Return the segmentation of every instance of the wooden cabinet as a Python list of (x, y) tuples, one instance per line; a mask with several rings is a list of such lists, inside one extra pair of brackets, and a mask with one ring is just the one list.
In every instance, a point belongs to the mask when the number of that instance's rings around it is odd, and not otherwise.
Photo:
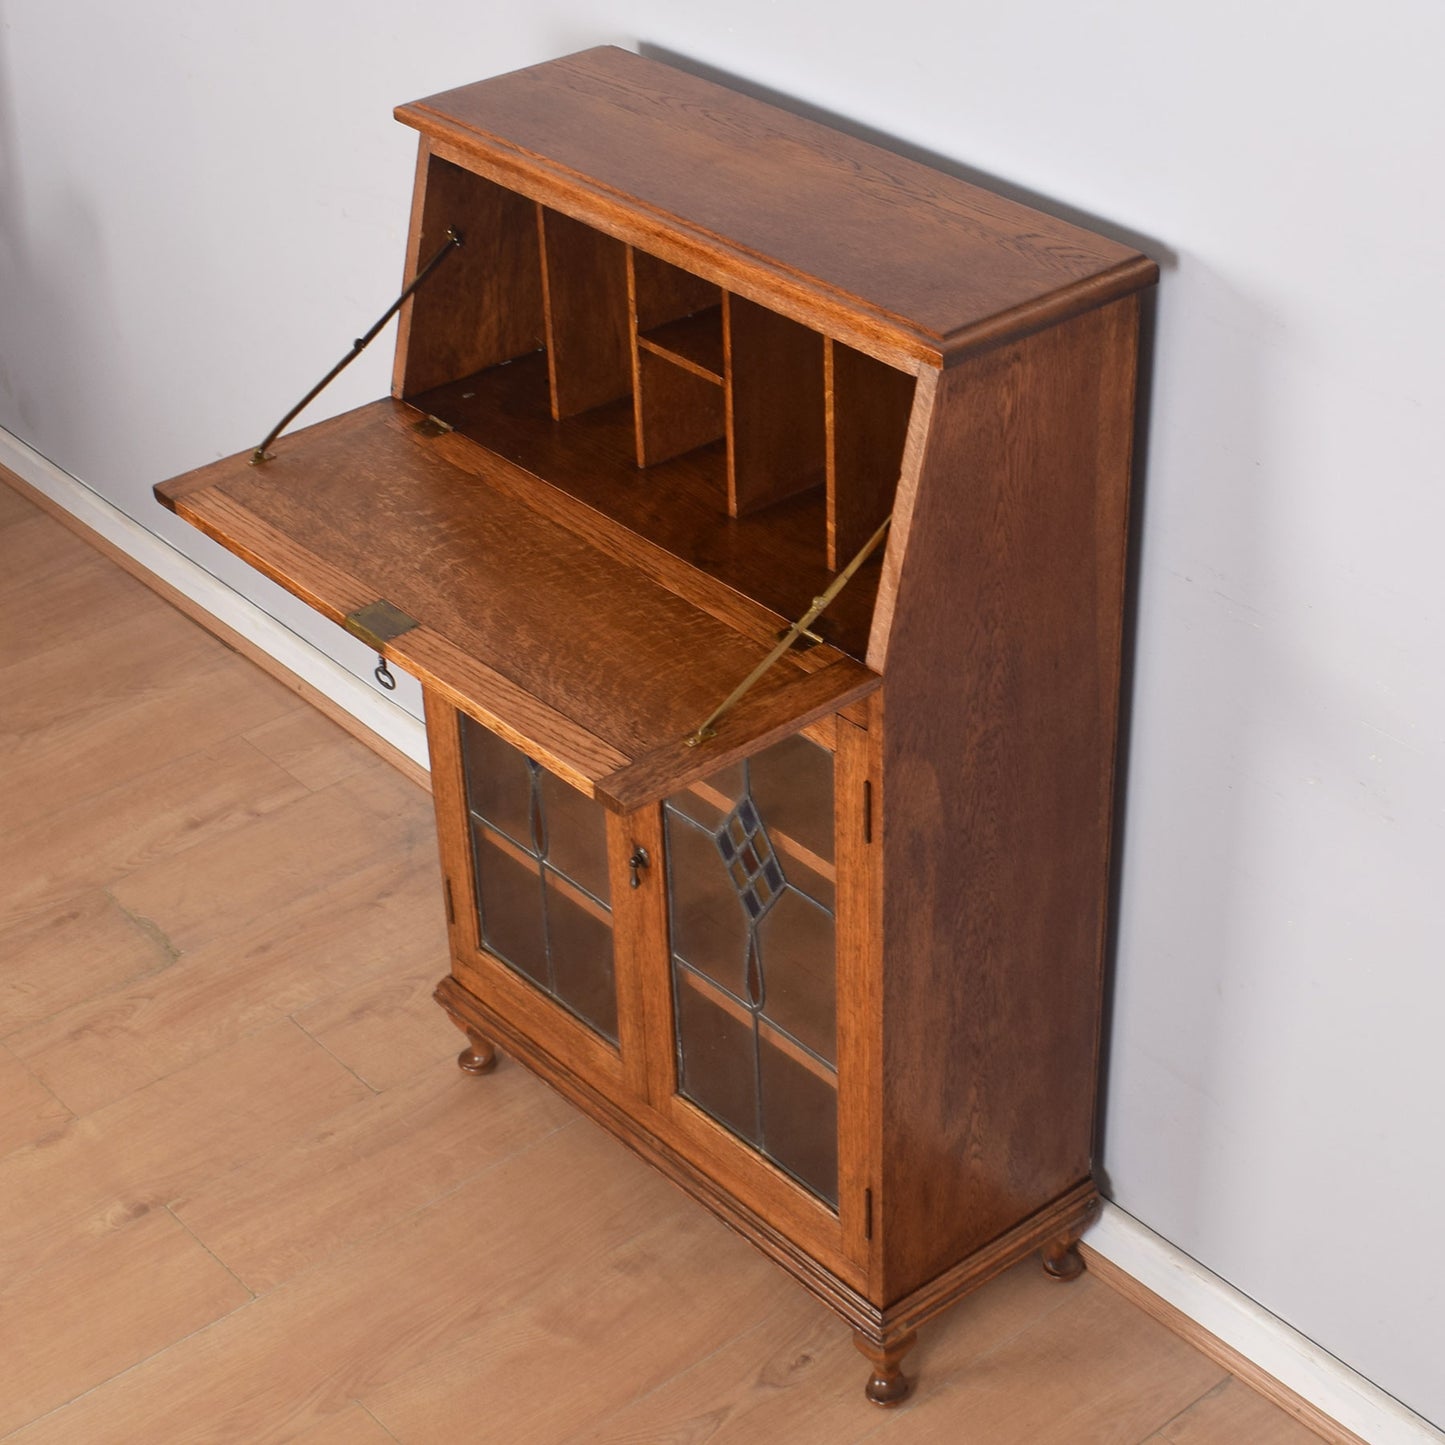
[[(1156, 267), (1130, 249), (649, 59), (602, 48), (446, 93), (397, 112), (422, 138), (406, 270), (422, 281), (401, 310), (394, 395), (158, 487), (166, 504), (422, 680), (453, 958), (437, 998), (468, 1036), (462, 1067), (484, 1074), (500, 1044), (772, 1256), (847, 1321), (872, 1366), (868, 1397), (889, 1404), (908, 1390), (900, 1362), (921, 1322), (1031, 1250), (1065, 1278), (1097, 1196), (1091, 1172), (1139, 296)], [(763, 669), (760, 665), (825, 594), (830, 604)]]

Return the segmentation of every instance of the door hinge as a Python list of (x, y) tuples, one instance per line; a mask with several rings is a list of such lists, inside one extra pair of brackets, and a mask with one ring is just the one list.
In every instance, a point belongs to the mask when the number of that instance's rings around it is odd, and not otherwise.
[(449, 877), (444, 879), (444, 884), (447, 920), (449, 925), (454, 925), (456, 921), (451, 881)]
[(873, 1192), (871, 1188), (865, 1188), (864, 1197), (864, 1238), (871, 1241), (873, 1234)]
[(873, 831), (872, 824), (872, 785), (871, 780), (865, 779), (863, 783), (863, 836), (865, 844), (871, 844)]

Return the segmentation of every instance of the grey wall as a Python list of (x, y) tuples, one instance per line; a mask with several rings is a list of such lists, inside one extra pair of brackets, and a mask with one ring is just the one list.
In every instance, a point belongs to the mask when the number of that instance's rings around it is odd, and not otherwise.
[[(390, 3), (0, 0), (0, 423), (365, 674), (370, 657), (154, 507), (153, 481), (253, 443), (392, 296), (399, 280), (415, 138), (389, 119), (394, 103), (595, 43), (649, 44), (731, 73), (1013, 186), (1148, 247), (1165, 263), (1153, 357), (1105, 1167), (1122, 1206), (1426, 1416), (1445, 1422), (1445, 1379), (1434, 1356), (1443, 1299), (1434, 1259), (1445, 1168), (1441, 1161), (1445, 683), (1442, 661), (1442, 280), (1445, 12), (1428, 0), (1386, 0), (1368, 11), (1329, 4), (964, 3), (698, 4), (659, 0)], [(326, 397), (313, 419), (384, 391), (389, 337)]]

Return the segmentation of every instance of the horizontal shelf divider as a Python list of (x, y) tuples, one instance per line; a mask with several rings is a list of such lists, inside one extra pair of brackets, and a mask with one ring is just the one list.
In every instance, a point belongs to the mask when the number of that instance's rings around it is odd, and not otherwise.
[(687, 369), (697, 375), (720, 385), (724, 383), (724, 346), (720, 305), (679, 319), (645, 332), (639, 332), (637, 340), (640, 346)]

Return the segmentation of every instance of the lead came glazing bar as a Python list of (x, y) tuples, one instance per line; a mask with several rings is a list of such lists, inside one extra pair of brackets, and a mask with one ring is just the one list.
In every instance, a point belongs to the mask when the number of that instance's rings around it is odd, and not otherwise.
[(615, 1045), (618, 1036), (610, 891), (607, 878), (605, 818), (601, 808), (463, 714), (460, 719), (464, 780), (471, 829), (473, 878), (480, 940), (484, 949)]
[[(833, 754), (800, 737), (791, 737), (669, 799), (664, 808), (679, 1091), (830, 1205), (837, 1202), (835, 928), (832, 906)], [(772, 818), (788, 832), (770, 832)]]

